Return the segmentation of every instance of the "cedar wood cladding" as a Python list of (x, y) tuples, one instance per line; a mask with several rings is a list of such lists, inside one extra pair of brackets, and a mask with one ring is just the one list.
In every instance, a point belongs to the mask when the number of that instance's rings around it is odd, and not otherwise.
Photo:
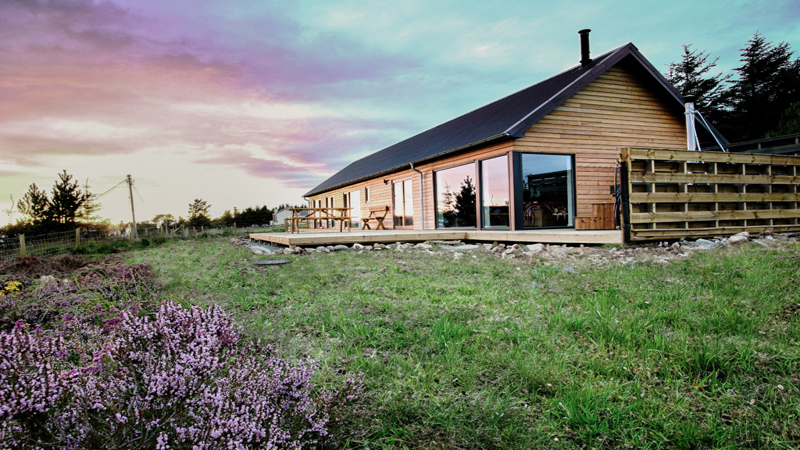
[[(614, 202), (608, 188), (614, 184), (614, 170), (621, 147), (685, 148), (685, 125), (682, 111), (661, 95), (639, 68), (623, 61), (607, 70), (528, 129), (522, 137), (501, 142), (417, 166), (424, 175), (425, 229), (434, 229), (434, 206), (433, 171), (504, 154), (512, 151), (536, 153), (575, 154), (577, 217), (592, 216), (592, 203)], [(419, 175), (409, 169), (364, 181), (309, 197), (313, 201), (333, 197), (337, 208), (343, 206), (343, 193), (361, 190), (362, 217), (367, 217), (370, 207), (392, 205), (391, 183), (395, 181), (409, 179), (413, 181), (414, 219), (415, 228), (420, 229)], [(364, 202), (364, 187), (370, 187), (370, 202)], [(392, 220), (387, 216), (386, 227), (392, 227)]]

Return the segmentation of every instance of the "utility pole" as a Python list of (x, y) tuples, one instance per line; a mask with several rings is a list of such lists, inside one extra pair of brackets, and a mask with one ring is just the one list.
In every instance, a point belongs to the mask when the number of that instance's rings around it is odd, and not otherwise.
[(129, 186), (129, 190), (131, 205), (132, 218), (131, 237), (133, 239), (138, 239), (134, 207), (134, 202), (133, 198), (132, 191), (133, 182), (130, 173), (127, 176), (127, 182)]

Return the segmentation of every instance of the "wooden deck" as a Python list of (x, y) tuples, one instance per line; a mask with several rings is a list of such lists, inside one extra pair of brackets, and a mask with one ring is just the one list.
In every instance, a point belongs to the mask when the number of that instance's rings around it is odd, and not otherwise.
[(464, 241), (530, 243), (565, 244), (623, 244), (621, 230), (589, 230), (559, 229), (512, 231), (464, 230), (393, 230), (362, 230), (342, 233), (327, 231), (306, 231), (294, 234), (286, 233), (256, 233), (248, 235), (254, 240), (291, 247), (298, 246), (315, 246), (359, 243), (363, 244), (405, 242), (417, 242), (433, 240), (460, 240)]

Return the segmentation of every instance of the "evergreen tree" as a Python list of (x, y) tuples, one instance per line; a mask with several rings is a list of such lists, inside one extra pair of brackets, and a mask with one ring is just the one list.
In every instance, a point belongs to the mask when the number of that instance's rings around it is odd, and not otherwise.
[(76, 213), (76, 217), (82, 222), (89, 223), (98, 221), (100, 218), (94, 214), (103, 206), (97, 202), (97, 194), (90, 193), (90, 187), (88, 183), (88, 177), (83, 188), (83, 195), (85, 196), (85, 200)]
[(212, 224), (215, 226), (229, 227), (233, 225), (234, 221), (234, 217), (230, 210), (225, 210), (221, 216), (213, 221)]
[(683, 46), (683, 54), (680, 63), (670, 63), (666, 77), (683, 95), (693, 95), (697, 98), (695, 104), (697, 108), (708, 120), (713, 122), (719, 119), (727, 83), (732, 75), (717, 74), (710, 77), (709, 73), (716, 65), (718, 58), (709, 61), (709, 55), (704, 52), (700, 52), (691, 49), (691, 44)]
[(52, 189), (52, 197), (49, 210), (51, 218), (58, 223), (64, 225), (74, 225), (78, 212), (86, 202), (90, 200), (91, 194), (81, 191), (78, 185), (77, 181), (72, 181), (73, 176), (64, 171), (58, 175), (59, 179)]
[(771, 131), (767, 133), (766, 137), (776, 137), (791, 134), (800, 133), (800, 102), (795, 102), (786, 109), (782, 114), (777, 126)]
[(732, 86), (729, 98), (730, 114), (724, 125), (724, 131), (729, 134), (729, 139), (737, 141), (761, 138), (776, 128), (783, 112), (790, 108), (792, 104), (800, 101), (800, 59), (791, 60), (793, 54), (788, 43), (782, 42), (775, 46), (757, 32), (741, 52), (741, 66), (734, 69), (738, 76)]
[(472, 227), (477, 225), (476, 214), (477, 203), (476, 202), (476, 190), (471, 177), (467, 176), (462, 182), (459, 193), (453, 193), (448, 190), (444, 193), (445, 207), (446, 211), (443, 214), (444, 227)]
[(17, 203), (17, 210), (22, 214), (29, 217), (32, 224), (40, 224), (49, 221), (50, 200), (47, 194), (44, 190), (39, 190), (37, 185), (34, 183), (30, 185), (28, 190)]

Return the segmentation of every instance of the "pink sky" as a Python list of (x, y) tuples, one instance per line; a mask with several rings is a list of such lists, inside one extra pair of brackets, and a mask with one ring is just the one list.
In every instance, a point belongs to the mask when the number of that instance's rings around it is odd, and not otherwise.
[[(303, 202), (301, 195), (353, 160), (538, 81), (577, 63), (578, 28), (593, 27), (592, 50), (597, 54), (632, 40), (659, 69), (680, 56), (680, 44), (689, 43), (720, 57), (720, 67), (729, 68), (738, 64), (737, 51), (758, 28), (769, 40), (797, 42), (799, 2), (774, 2), (767, 8), (747, 2), (676, 3), (657, 12), (632, 1), (619, 3), (616, 11), (601, 2), (568, 2), (558, 5), (542, 2), (406, 2), (321, 2), (181, 1), (5, 0), (0, 3), (0, 208), (6, 210), (34, 182), (48, 190), (63, 168), (100, 194), (131, 174), (136, 182), (137, 220), (147, 220), (160, 213), (184, 215), (193, 198), (207, 199), (215, 217), (228, 208)], [(116, 222), (129, 219), (129, 202), (125, 190), (119, 189), (103, 197), (100, 215)]]

